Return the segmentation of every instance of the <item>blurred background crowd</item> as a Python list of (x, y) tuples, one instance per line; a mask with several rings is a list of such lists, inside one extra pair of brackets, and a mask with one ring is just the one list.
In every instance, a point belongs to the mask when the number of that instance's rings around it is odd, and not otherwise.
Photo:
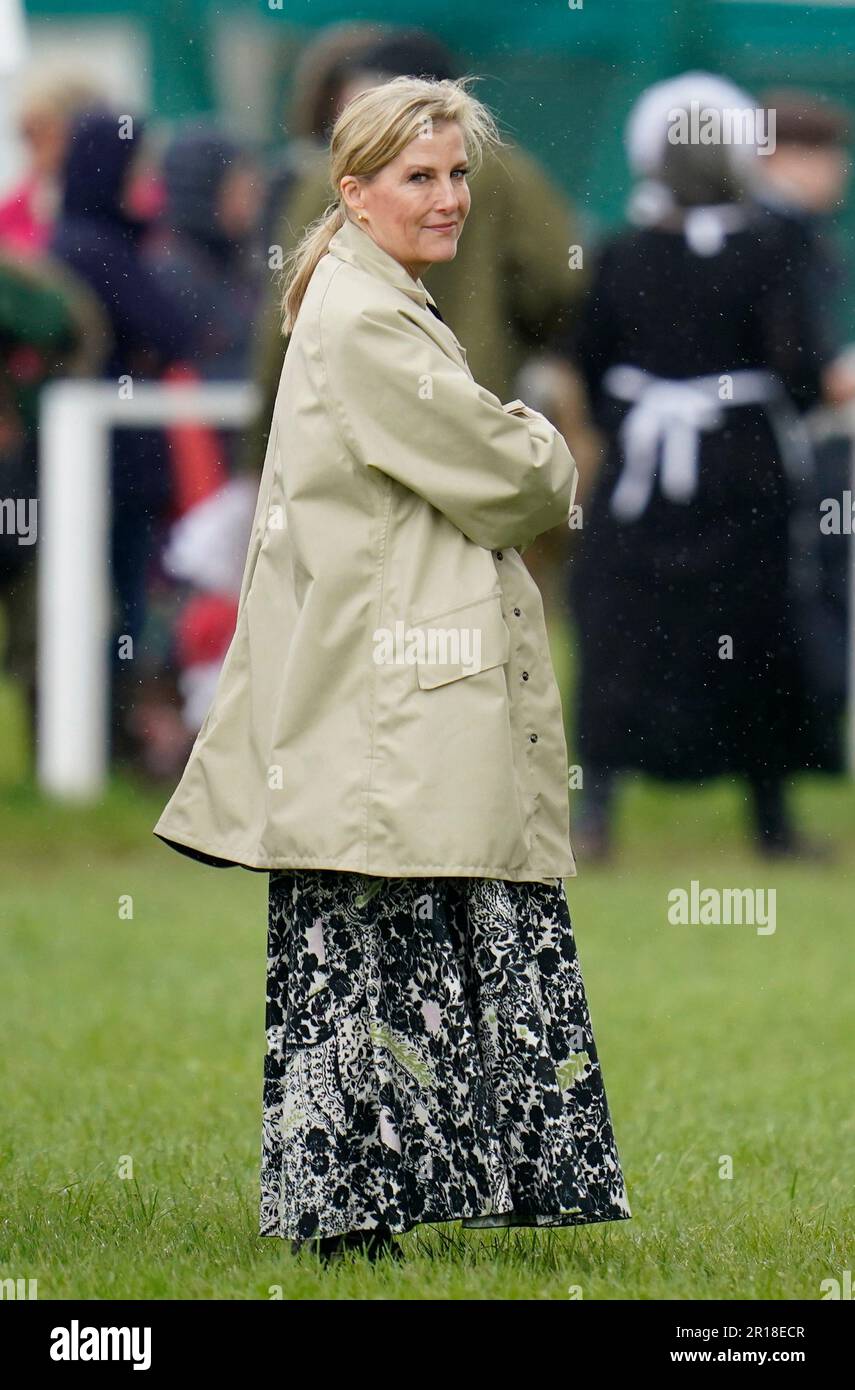
[[(848, 495), (855, 373), (848, 193), (852, 123), (845, 90), (850, 78), (821, 4), (803, 39), (793, 30), (796, 6), (704, 3), (671, 6), (608, 4), (567, 8), (559, 45), (537, 2), (495, 12), (486, 31), (465, 4), (457, 24), (433, 7), (396, 7), (395, 23), (351, 18), (347, 6), (219, 7), (233, 26), (213, 40), (192, 5), (151, 34), (158, 6), (141, 6), (148, 90), (135, 67), (134, 16), (74, 4), (33, 6), (3, 22), (21, 50), (4, 68), (0, 181), (0, 499), (38, 497), (40, 391), (58, 377), (144, 382), (255, 382), (260, 408), (243, 431), (196, 424), (113, 430), (111, 460), (111, 757), (151, 779), (175, 779), (204, 718), (235, 623), (243, 563), (283, 357), (278, 270), (306, 227), (331, 201), (325, 150), (334, 117), (358, 90), (403, 73), (444, 77), (476, 72), (508, 142), (471, 180), (473, 203), (456, 259), (429, 272), (428, 288), (466, 350), (474, 378), (505, 401), (519, 395), (561, 428), (580, 466), (578, 525), (546, 535), (525, 556), (543, 591), (563, 689), (571, 757), (581, 770), (575, 840), (592, 859), (611, 853), (618, 779), (632, 769), (670, 780), (743, 777), (757, 846), (770, 854), (820, 853), (792, 822), (785, 787), (803, 769), (844, 776), (848, 646), (848, 528), (820, 528), (823, 500)], [(30, 750), (37, 730), (37, 545), (22, 545), (7, 525), (0, 532), (1, 672), (19, 694)], [(748, 102), (775, 113), (775, 150), (750, 162), (719, 144), (669, 145), (664, 134), (668, 107), (697, 100), (710, 107)], [(746, 47), (732, 29), (740, 10), (781, 11), (781, 30), (759, 19)], [(733, 402), (711, 401), (704, 385), (732, 376)], [(817, 411), (840, 427), (810, 434)], [(693, 382), (691, 390), (665, 395), (661, 383)], [(638, 52), (621, 50), (628, 26)], [(220, 92), (208, 71), (217, 57)]]

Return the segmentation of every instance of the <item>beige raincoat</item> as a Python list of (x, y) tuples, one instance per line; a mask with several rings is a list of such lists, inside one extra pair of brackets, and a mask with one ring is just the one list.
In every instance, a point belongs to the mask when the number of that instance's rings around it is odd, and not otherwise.
[(354, 222), (347, 221), (312, 275), (286, 354), (273, 415), (233, 636), (213, 701), (175, 791), (153, 831), (178, 851), (214, 865), (256, 869), (325, 868), (381, 876), (468, 876), (547, 882), (576, 874), (569, 838), (568, 766), (560, 701), (550, 658), (540, 592), (518, 553), (544, 531), (567, 522), (576, 487), (576, 466), (563, 438), (546, 418), (517, 402), (506, 404), (475, 382), (454, 333), (431, 310), (431, 294)]

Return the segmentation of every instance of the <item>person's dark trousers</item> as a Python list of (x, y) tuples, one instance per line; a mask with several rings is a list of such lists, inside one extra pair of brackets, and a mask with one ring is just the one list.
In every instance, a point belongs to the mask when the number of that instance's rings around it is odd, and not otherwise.
[[(791, 844), (795, 836), (795, 828), (787, 796), (785, 781), (780, 775), (757, 772), (749, 775), (748, 780), (752, 825), (759, 844), (776, 848)], [(603, 841), (611, 841), (620, 774), (613, 769), (595, 765), (585, 768), (583, 796), (575, 824), (587, 838), (594, 836)]]
[(782, 847), (792, 843), (795, 836), (795, 829), (789, 806), (784, 779), (779, 775), (770, 775), (757, 772), (750, 775), (748, 779), (753, 827), (760, 846)]
[(576, 820), (577, 826), (586, 833), (609, 834), (614, 815), (614, 803), (617, 793), (617, 774), (613, 767), (604, 767), (595, 763), (584, 768), (583, 792)]

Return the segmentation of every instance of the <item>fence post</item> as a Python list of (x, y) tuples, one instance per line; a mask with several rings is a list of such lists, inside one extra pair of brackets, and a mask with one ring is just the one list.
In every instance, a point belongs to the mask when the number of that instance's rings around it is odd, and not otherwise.
[(99, 381), (66, 380), (49, 384), (42, 389), (39, 443), (38, 560), (37, 597), (38, 727), (37, 782), (49, 795), (92, 802), (104, 791), (109, 771), (109, 700), (113, 671), (109, 645), (113, 590), (110, 555), (111, 505), (110, 434), (112, 427), (158, 428), (177, 422), (205, 422), (217, 428), (244, 428), (261, 403), (259, 390), (248, 382), (224, 382), (182, 385), (149, 382), (136, 384), (132, 396), (120, 400), (115, 384)]
[(47, 792), (69, 798), (95, 798), (106, 782), (108, 742), (108, 628), (110, 612), (108, 425), (98, 400), (99, 383), (58, 382), (43, 389), (39, 466), (38, 671), (38, 780)]

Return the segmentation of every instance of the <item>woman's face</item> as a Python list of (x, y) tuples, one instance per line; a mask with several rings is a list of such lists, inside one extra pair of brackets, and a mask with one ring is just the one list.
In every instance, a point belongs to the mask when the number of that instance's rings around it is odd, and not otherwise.
[(451, 260), (456, 254), (457, 242), (470, 207), (471, 195), (466, 180), (468, 160), (460, 126), (455, 122), (436, 122), (413, 140), (370, 180), (350, 175), (343, 177), (340, 186), (352, 218), (386, 251), (396, 259), (416, 280), (434, 263)]

